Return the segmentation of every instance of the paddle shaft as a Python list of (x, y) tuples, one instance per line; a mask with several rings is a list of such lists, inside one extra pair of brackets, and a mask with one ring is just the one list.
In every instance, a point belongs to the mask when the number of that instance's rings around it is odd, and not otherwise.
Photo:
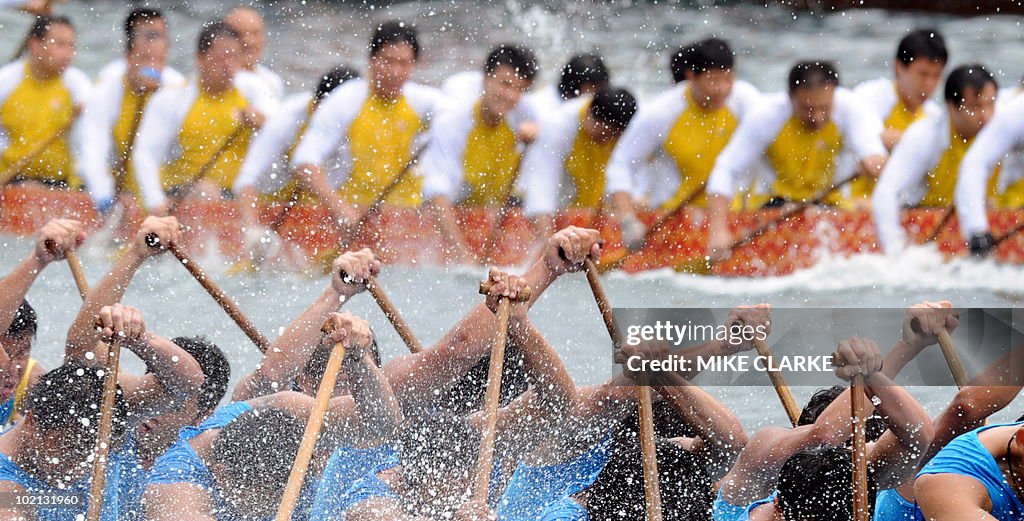
[(422, 345), (415, 336), (411, 330), (376, 279), (377, 278), (371, 276), (366, 285), (368, 290), (376, 301), (378, 305), (412, 353), (418, 353), (424, 350)]
[(18, 175), (27, 165), (46, 149), (66, 134), (74, 124), (76, 117), (73, 117), (52, 135), (40, 142), (32, 149), (20, 158), (4, 172), (0, 176), (0, 187), (6, 184), (12, 179)]
[(925, 243), (929, 243), (935, 241), (955, 213), (954, 207), (950, 206), (945, 210), (942, 218), (933, 229), (925, 240)]
[[(661, 521), (662, 515), (659, 475), (657, 465), (655, 436), (653, 419), (652, 400), (649, 387), (642, 377), (638, 389), (638, 404), (645, 497), (648, 521)], [(610, 302), (600, 282), (597, 268), (592, 259), (586, 258), (584, 265), (587, 279), (616, 352), (622, 347), (622, 335), (614, 319)]]
[(940, 328), (938, 335), (940, 348), (946, 361), (957, 387), (963, 389), (968, 383), (968, 376), (962, 361), (948, 332), (945, 328)]
[(105, 368), (103, 388), (103, 399), (101, 407), (96, 445), (94, 452), (90, 493), (86, 521), (99, 521), (102, 515), (107, 463), (110, 449), (113, 417), (113, 409), (116, 401), (117, 379), (121, 346), (121, 341), (115, 337), (109, 345), (109, 351)]
[(1024, 228), (1024, 223), (1021, 223), (1014, 228), (1009, 231), (1001, 236), (993, 240), (992, 248), (993, 250), (1001, 244), (1007, 240), (1015, 236), (1021, 232)]
[(293, 512), (297, 504), (319, 434), (322, 428), (324, 420), (345, 355), (345, 345), (339, 342), (335, 344), (331, 352), (327, 365), (316, 394), (314, 407), (308, 419), (297, 455), (292, 467), (284, 493), (275, 518), (276, 521), (290, 521)]
[[(795, 399), (781, 372), (776, 370), (769, 370), (767, 373), (784, 408), (793, 426), (797, 425), (800, 415), (800, 408)], [(762, 339), (755, 339), (754, 344), (759, 356), (766, 357), (769, 361), (769, 367), (771, 367), (770, 361), (772, 356), (772, 352), (766, 341)]]
[[(201, 267), (196, 263), (176, 244), (165, 245), (197, 281), (235, 322), (263, 354), (270, 346), (269, 340), (259, 332), (255, 325), (249, 320), (234, 301), (215, 283), (209, 278)], [(156, 234), (151, 234), (146, 237), (147, 244), (151, 247), (159, 247), (163, 246)]]
[(356, 224), (341, 242), (342, 247), (346, 246), (360, 235), (368, 222), (371, 215), (379, 210), (389, 196), (408, 176), (426, 147), (426, 145), (420, 146), (406, 163), (403, 168), (384, 188), (376, 197), (369, 207), (362, 214)]
[(859, 374), (852, 379), (851, 399), (853, 426), (853, 490), (854, 494), (853, 499), (854, 521), (868, 521), (870, 508), (868, 500), (866, 436), (866, 425), (867, 411), (864, 376)]
[(200, 166), (195, 175), (182, 185), (177, 197), (172, 198), (168, 204), (168, 213), (173, 215), (182, 201), (191, 191), (196, 184), (205, 178), (208, 173), (217, 162), (223, 154), (248, 128), (245, 124), (240, 124), (238, 127), (207, 161)]
[(115, 179), (119, 179), (123, 182), (128, 172), (128, 162), (133, 150), (135, 140), (145, 107), (152, 93), (147, 91), (143, 94), (139, 104), (132, 117), (129, 129), (128, 138), (118, 159), (117, 167), (114, 169)]
[(655, 234), (663, 228), (665, 224), (678, 215), (695, 201), (699, 197), (705, 193), (706, 183), (703, 183), (683, 201), (654, 222), (645, 233), (642, 239), (641, 244), (636, 250), (630, 250), (627, 245), (627, 252), (617, 259), (609, 263), (598, 266), (598, 272), (603, 273), (617, 269), (624, 264), (638, 252), (646, 248)]
[[(76, 285), (82, 299), (84, 301), (89, 291), (89, 287), (82, 263), (79, 259), (75, 250), (67, 250), (64, 254)], [(55, 242), (48, 238), (43, 245), (51, 254), (58, 254), (57, 248)]]

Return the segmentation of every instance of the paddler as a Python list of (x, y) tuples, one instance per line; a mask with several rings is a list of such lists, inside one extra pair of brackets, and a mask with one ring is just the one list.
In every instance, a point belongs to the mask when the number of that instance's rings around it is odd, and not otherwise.
[(279, 75), (261, 63), (265, 49), (266, 35), (263, 17), (259, 11), (251, 7), (240, 6), (233, 9), (224, 17), (224, 22), (238, 33), (242, 46), (242, 64), (237, 76), (244, 81), (254, 82), (263, 88), (267, 96), (275, 101), (279, 101), (285, 98), (285, 84)]
[(453, 204), (471, 207), (487, 207), (496, 209), (504, 204), (509, 184), (517, 178), (521, 156), (520, 142), (532, 142), (537, 136), (536, 122), (528, 119), (528, 115), (516, 109), (522, 97), (531, 86), (537, 73), (537, 63), (532, 51), (515, 45), (501, 44), (490, 51), (484, 63), (484, 76), (482, 92), (479, 96), (454, 99), (436, 119), (430, 128), (430, 141), (424, 153), (421, 168), (424, 178), (423, 192), (438, 220), (445, 243), (456, 260), (463, 262), (471, 260), (455, 216)]
[[(942, 107), (930, 98), (940, 83), (948, 57), (944, 39), (937, 30), (930, 28), (913, 30), (901, 40), (898, 46), (893, 67), (894, 79), (880, 78), (860, 84), (853, 89), (854, 94), (861, 99), (864, 107), (883, 121), (884, 129), (881, 135), (884, 147), (891, 152), (911, 124), (927, 116), (938, 116), (942, 111)], [(874, 177), (861, 176), (851, 182), (850, 193), (854, 200), (871, 198), (875, 184)], [(848, 163), (856, 162), (848, 156), (843, 159)]]
[(179, 72), (166, 64), (170, 43), (166, 21), (161, 11), (148, 8), (137, 8), (130, 12), (124, 21), (125, 55), (102, 68), (96, 85), (83, 113), (83, 125), (88, 131), (81, 133), (81, 152), (78, 170), (88, 189), (98, 210), (103, 214), (113, 205), (117, 197), (142, 198), (131, 165), (132, 151), (144, 110), (154, 92), (163, 85), (178, 87), (183, 86), (185, 79)]
[(546, 237), (554, 232), (554, 213), (560, 208), (598, 208), (603, 204), (606, 166), (616, 143), (636, 111), (637, 104), (633, 95), (623, 88), (603, 87), (593, 96), (583, 96), (563, 104), (542, 120), (536, 144), (528, 150), (523, 159), (523, 169), (527, 190), (525, 200), (525, 214), (534, 219), (538, 237)]
[[(703, 188), (718, 156), (729, 141), (739, 123), (758, 107), (760, 96), (758, 90), (749, 83), (735, 78), (735, 55), (727, 42), (716, 37), (683, 45), (672, 57), (670, 67), (677, 84), (648, 103), (644, 103), (616, 146), (607, 167), (606, 190), (613, 199), (615, 214), (622, 223), (624, 240), (631, 245), (638, 245), (646, 231), (644, 225), (636, 217), (637, 207), (648, 206), (662, 214), (678, 206)], [(655, 181), (648, 179), (650, 169), (671, 171), (666, 179)], [(703, 207), (705, 199), (702, 195), (693, 201)], [(661, 169), (661, 162), (670, 164)]]
[(0, 132), (6, 145), (0, 156), (0, 177), (0, 183), (13, 182), (39, 183), (52, 187), (78, 189), (81, 184), (74, 172), (74, 163), (72, 151), (72, 135), (79, 126), (76, 120), (91, 92), (92, 84), (83, 72), (72, 66), (76, 53), (77, 34), (70, 20), (61, 16), (39, 16), (29, 30), (26, 44), (27, 56), (0, 68)]
[(156, 215), (165, 214), (169, 208), (168, 194), (179, 201), (191, 195), (216, 200), (229, 195), (255, 131), (262, 127), (267, 113), (273, 110), (274, 101), (267, 98), (259, 85), (236, 76), (243, 51), (238, 33), (222, 22), (207, 23), (200, 32), (196, 57), (198, 78), (182, 87), (164, 86), (153, 97), (144, 114), (136, 140), (132, 163), (147, 208)]
[(365, 79), (350, 81), (327, 97), (318, 107), (291, 159), (293, 174), (299, 185), (326, 205), (335, 227), (344, 234), (397, 176), (404, 176), (383, 201), (387, 206), (418, 207), (422, 201), (422, 178), (415, 170), (410, 171), (417, 139), (430, 122), (442, 98), (438, 90), (408, 81), (419, 59), (420, 45), (416, 29), (404, 21), (389, 21), (376, 26), (369, 43), (369, 61)]
[(953, 194), (961, 161), (974, 139), (995, 113), (998, 87), (994, 77), (980, 64), (958, 66), (948, 75), (944, 91), (946, 112), (929, 115), (909, 127), (891, 154), (874, 192), (872, 206), (879, 237), (884, 251), (890, 253), (902, 250), (906, 245), (906, 234), (900, 222), (900, 208), (904, 205), (947, 208), (953, 204)]
[[(862, 168), (869, 175), (878, 177), (885, 162), (886, 152), (881, 140), (881, 127), (851, 92), (839, 87), (839, 75), (834, 65), (826, 61), (806, 61), (796, 64), (790, 71), (788, 81), (788, 95), (778, 94), (763, 98), (761, 106), (741, 122), (729, 143), (719, 156), (708, 180), (709, 241), (707, 251), (712, 260), (726, 258), (731, 254), (729, 247), (733, 239), (728, 226), (729, 203), (753, 167), (763, 162), (774, 174), (770, 192), (771, 198), (763, 207), (770, 208), (809, 201), (843, 180), (837, 178), (837, 158), (847, 149), (858, 159)], [(834, 189), (824, 200), (830, 204), (839, 203), (842, 195)]]

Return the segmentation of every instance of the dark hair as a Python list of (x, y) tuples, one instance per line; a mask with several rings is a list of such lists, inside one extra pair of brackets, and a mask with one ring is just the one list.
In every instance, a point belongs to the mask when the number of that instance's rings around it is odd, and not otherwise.
[(407, 44), (413, 49), (414, 55), (414, 59), (418, 59), (420, 47), (418, 42), (416, 29), (412, 26), (402, 21), (395, 20), (391, 20), (378, 25), (371, 37), (369, 48), (369, 55), (372, 57), (382, 50), (385, 45), (392, 44)]
[(30, 305), (26, 299), (22, 301), (4, 335), (6, 338), (18, 338), (27, 335), (35, 338), (38, 328), (38, 320), (36, 312)]
[[(710, 520), (713, 500), (712, 481), (704, 468), (690, 452), (669, 440), (659, 439), (656, 443), (656, 449), (663, 518), (668, 521)], [(591, 519), (599, 520), (622, 519), (644, 519), (646, 511), (641, 449), (638, 444), (616, 447), (611, 457), (589, 490), (587, 509)]]
[(998, 89), (998, 83), (989, 71), (981, 64), (975, 63), (957, 67), (950, 72), (945, 83), (944, 96), (945, 101), (959, 107), (964, 103), (967, 90), (972, 88), (976, 96), (986, 85), (991, 84)]
[[(467, 414), (479, 410), (485, 398), (490, 361), (489, 355), (483, 358), (453, 385), (443, 391), (438, 403), (439, 408), (451, 414)], [(506, 347), (499, 404), (505, 406), (527, 390), (529, 384), (523, 368), (524, 364), (523, 356), (509, 339)]]
[(247, 411), (221, 429), (212, 447), (213, 460), (227, 467), (232, 486), (244, 489), (255, 489), (275, 500), (283, 493), (304, 432), (306, 422), (284, 411), (273, 408)]
[(625, 129), (637, 110), (637, 103), (635, 98), (629, 91), (619, 88), (606, 87), (600, 89), (595, 95), (590, 105), (590, 113), (594, 118), (611, 127), (620, 130)]
[(66, 25), (74, 30), (74, 26), (68, 17), (59, 15), (44, 15), (37, 17), (28, 32), (27, 39), (33, 39), (40, 40), (45, 38), (50, 29), (54, 25)]
[(538, 63), (532, 51), (526, 48), (512, 44), (500, 44), (491, 50), (486, 59), (484, 68), (485, 74), (492, 74), (501, 66), (508, 66), (514, 69), (516, 76), (532, 84), (538, 70)]
[[(75, 445), (82, 447), (95, 442), (100, 419), (104, 380), (102, 366), (87, 366), (76, 362), (72, 362), (58, 367), (41, 376), (39, 380), (29, 391), (26, 410), (31, 416), (33, 423), (45, 432), (56, 432), (63, 436), (68, 435), (76, 437), (83, 445)], [(128, 412), (121, 388), (118, 385), (113, 413), (112, 432), (115, 438), (121, 436), (125, 431)]]
[(332, 91), (346, 81), (360, 77), (359, 73), (354, 69), (345, 65), (338, 65), (323, 75), (320, 79), (315, 91), (314, 99), (316, 103), (320, 102)]
[(200, 32), (198, 40), (198, 54), (203, 55), (210, 49), (218, 38), (231, 38), (240, 41), (240, 36), (238, 32), (222, 20), (218, 20), (205, 23)]
[[(814, 424), (825, 409), (848, 388), (844, 386), (838, 385), (816, 391), (802, 410), (796, 426), (802, 426)], [(866, 420), (868, 441), (876, 442), (888, 428), (888, 421), (876, 410)]]
[[(853, 469), (851, 451), (844, 447), (817, 447), (803, 450), (790, 457), (780, 471), (778, 483), (778, 502), (785, 519), (814, 520), (853, 519), (852, 503), (853, 491), (851, 479)], [(869, 471), (868, 481), (869, 503), (873, 511), (875, 492), (873, 479)]]
[(134, 39), (136, 35), (137, 26), (143, 23), (159, 20), (163, 20), (163, 16), (160, 10), (149, 8), (136, 8), (129, 13), (124, 22), (125, 41), (127, 51), (132, 51), (134, 44)]
[(944, 39), (937, 30), (930, 28), (914, 30), (908, 34), (900, 41), (895, 58), (905, 65), (909, 65), (916, 59), (923, 58), (945, 64), (948, 60), (948, 54)]
[(174, 338), (172, 342), (188, 353), (199, 365), (205, 378), (197, 398), (198, 409), (200, 416), (204, 418), (215, 410), (227, 391), (231, 372), (230, 365), (226, 357), (219, 347), (203, 336)]
[(557, 87), (561, 98), (565, 100), (576, 98), (580, 95), (583, 86), (589, 84), (600, 89), (609, 83), (609, 74), (602, 57), (594, 53), (586, 53), (573, 56), (562, 69), (559, 83)]
[(481, 433), (470, 425), (464, 416), (437, 413), (420, 418), (411, 418), (404, 423), (397, 438), (404, 479), (415, 486), (419, 487), (424, 486), (444, 475), (461, 474), (471, 478), (477, 464), (477, 458), (481, 441)]
[(734, 66), (734, 53), (726, 41), (718, 38), (709, 38), (682, 46), (670, 59), (670, 68), (674, 82), (678, 83), (685, 80), (687, 72), (697, 75), (716, 69), (721, 70), (731, 70)]
[[(333, 349), (331, 346), (318, 346), (310, 356), (304, 368), (304, 372), (309, 376), (315, 386), (319, 387), (321, 381), (326, 371), (327, 364)], [(377, 338), (371, 327), (371, 342), (370, 349), (375, 365), (380, 366), (381, 362)]]
[(814, 60), (800, 62), (793, 66), (788, 75), (788, 90), (790, 94), (794, 93), (796, 90), (806, 88), (818, 88), (826, 86), (832, 86), (834, 87), (839, 85), (839, 75), (837, 70), (831, 62), (822, 60)]

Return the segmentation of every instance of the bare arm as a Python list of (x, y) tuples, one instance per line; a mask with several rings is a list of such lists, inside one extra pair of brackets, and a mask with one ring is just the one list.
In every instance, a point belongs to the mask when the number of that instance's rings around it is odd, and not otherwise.
[(990, 514), (992, 504), (987, 490), (983, 484), (976, 480), (967, 476), (951, 474), (932, 474), (922, 476), (916, 480), (914, 489), (917, 502), (928, 521), (996, 521), (995, 517)]
[[(30, 288), (42, 270), (51, 263), (64, 258), (64, 252), (76, 249), (85, 238), (80, 222), (67, 219), (56, 219), (48, 222), (42, 229), (36, 241), (34, 250), (6, 276), (0, 280), (0, 334), (7, 331)], [(52, 251), (47, 246), (48, 241), (53, 246)]]
[(293, 169), (293, 177), (298, 180), (300, 185), (315, 195), (327, 208), (336, 228), (344, 234), (347, 226), (352, 224), (357, 217), (355, 209), (341, 200), (330, 185), (324, 172), (320, 167), (309, 164), (299, 165)]
[(894, 488), (914, 476), (919, 462), (934, 436), (931, 420), (924, 408), (903, 388), (892, 383), (887, 376), (879, 372), (865, 379), (866, 393), (880, 401), (878, 409), (881, 414), (888, 418), (888, 429), (874, 446), (870, 449), (869, 462), (872, 466), (876, 482), (879, 488)]

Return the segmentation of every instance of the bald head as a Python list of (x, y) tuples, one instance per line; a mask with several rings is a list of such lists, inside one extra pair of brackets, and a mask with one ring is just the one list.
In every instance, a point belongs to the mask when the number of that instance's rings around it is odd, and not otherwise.
[(229, 12), (223, 20), (238, 33), (243, 45), (244, 65), (245, 70), (253, 70), (262, 56), (265, 43), (265, 35), (263, 18), (259, 11), (250, 7), (237, 7)]

